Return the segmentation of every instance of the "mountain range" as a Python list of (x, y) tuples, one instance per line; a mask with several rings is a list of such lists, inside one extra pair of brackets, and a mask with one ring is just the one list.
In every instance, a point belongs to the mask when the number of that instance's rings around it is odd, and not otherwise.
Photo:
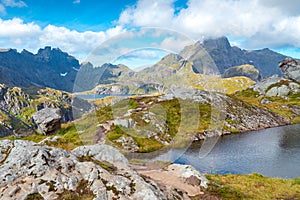
[[(248, 64), (252, 65), (260, 71), (262, 77), (268, 77), (274, 74), (281, 74), (277, 64), (286, 57), (286, 56), (273, 51), (269, 49), (253, 50), (243, 50), (234, 46), (232, 47), (226, 37), (222, 37), (217, 39), (210, 39), (203, 42), (198, 42), (193, 45), (185, 47), (179, 54), (169, 54), (156, 64), (137, 73), (133, 71), (124, 65), (105, 64), (100, 67), (96, 67), (91, 63), (81, 63), (75, 58), (57, 48), (46, 47), (37, 51), (36, 55), (24, 49), (21, 53), (13, 49), (0, 49), (0, 82), (10, 86), (28, 87), (32, 85), (42, 87), (49, 87), (70, 92), (90, 90), (100, 84), (111, 84), (137, 76), (143, 77), (147, 74), (159, 73), (166, 70), (169, 65), (173, 65), (177, 63), (180, 68), (187, 62), (191, 63), (194, 73), (203, 73), (204, 66), (214, 65), (222, 75), (229, 68), (241, 65)], [(75, 79), (79, 84), (76, 84)], [(147, 76), (148, 78), (153, 76)]]
[(34, 85), (34, 86), (47, 87), (68, 91), (72, 91), (75, 78), (80, 65), (78, 60), (57, 48), (46, 47), (43, 49), (39, 49), (36, 55), (24, 50), (20, 53), (13, 49), (2, 49), (0, 52), (0, 82), (6, 84), (10, 86), (14, 86), (27, 87)]

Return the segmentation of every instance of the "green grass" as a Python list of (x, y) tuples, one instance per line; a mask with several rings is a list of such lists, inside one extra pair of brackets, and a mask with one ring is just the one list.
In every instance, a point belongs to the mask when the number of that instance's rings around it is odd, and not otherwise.
[(139, 104), (135, 99), (131, 98), (130, 99), (126, 99), (122, 100), (111, 106), (111, 110), (113, 114), (113, 116), (125, 115), (124, 114), (128, 111), (126, 110), (138, 108)]
[(78, 184), (78, 185), (75, 191), (71, 191), (65, 190), (62, 194), (61, 193), (57, 199), (62, 200), (91, 200), (95, 198), (96, 197), (93, 193), (89, 188), (89, 184), (88, 181), (84, 180), (81, 180)]
[(166, 122), (168, 126), (169, 130), (169, 134), (173, 137), (178, 133), (178, 131), (181, 121), (181, 112), (180, 105), (179, 101), (175, 99), (176, 100), (166, 101), (159, 104), (164, 108), (167, 115)]
[(124, 131), (118, 126), (112, 126), (110, 131), (108, 132), (106, 136), (107, 138), (108, 139), (112, 141), (116, 140), (121, 137), (121, 136), (126, 135)]
[(144, 153), (152, 152), (160, 149), (165, 146), (163, 144), (154, 139), (144, 138), (137, 137), (133, 138), (137, 143), (139, 147), (139, 152)]
[[(300, 123), (300, 116), (295, 116), (295, 115), (292, 111), (291, 106), (295, 105), (300, 106), (300, 100), (299, 102), (300, 97), (300, 93), (296, 94), (289, 94), (287, 97), (288, 99), (283, 98), (279, 97), (271, 97), (259, 96), (259, 93), (252, 90), (254, 89), (247, 89), (229, 96), (239, 99), (252, 105), (269, 109), (271, 111), (289, 119), (294, 123)], [(260, 101), (263, 98), (269, 99), (270, 103), (268, 104), (261, 104)], [(281, 83), (277, 83), (273, 86), (279, 86), (287, 83), (283, 82), (279, 82)]]
[(117, 171), (117, 168), (112, 164), (106, 161), (99, 161), (95, 159), (88, 155), (87, 155), (83, 157), (79, 157), (78, 160), (81, 162), (93, 162), (95, 164), (100, 166), (104, 169), (111, 173), (113, 173)]
[[(211, 121), (211, 106), (207, 104), (201, 104), (193, 102), (189, 100), (184, 100), (176, 99), (168, 101), (157, 102), (157, 99), (153, 97), (140, 97), (132, 99), (132, 105), (146, 105), (147, 111), (134, 111), (130, 117), (136, 122), (136, 126), (134, 129), (130, 129), (123, 127), (113, 126), (106, 136), (107, 138), (107, 143), (117, 147), (121, 148), (120, 144), (119, 144), (114, 141), (123, 136), (130, 136), (139, 145), (139, 152), (149, 152), (157, 150), (165, 146), (161, 142), (153, 138), (148, 138), (146, 134), (149, 132), (156, 132), (159, 137), (169, 142), (172, 141), (166, 136), (169, 135), (173, 138), (172, 146), (184, 144), (191, 138), (186, 136), (189, 134), (194, 134), (198, 132), (202, 133), (204, 130), (208, 129)], [(144, 113), (154, 113), (155, 119), (163, 126), (167, 125), (162, 134), (152, 123), (146, 123), (142, 118)], [(114, 108), (120, 108), (122, 113), (126, 112), (122, 106), (128, 105), (124, 101), (116, 104)], [(148, 104), (149, 102), (153, 102), (152, 105)], [(119, 111), (114, 111), (114, 113)]]
[[(83, 144), (80, 137), (79, 136), (76, 128), (74, 124), (72, 123), (68, 123), (70, 124), (64, 124), (62, 125), (62, 129), (58, 132), (50, 136), (52, 137), (57, 136), (61, 136), (61, 137), (57, 142), (53, 143), (45, 143), (48, 145), (53, 147), (60, 148), (68, 150), (71, 150), (79, 146), (82, 146)], [(43, 135), (39, 134), (35, 134), (31, 135), (21, 138), (23, 140), (32, 141), (37, 143), (47, 138), (48, 136)], [(8, 139), (14, 140), (15, 139), (14, 136), (10, 136)]]
[(24, 199), (27, 200), (44, 200), (44, 198), (38, 193), (32, 193), (34, 194), (30, 194)]
[(112, 120), (113, 119), (113, 115), (111, 106), (106, 106), (102, 108), (100, 108), (100, 109), (96, 111), (96, 115), (98, 119), (98, 123), (103, 123), (109, 120)]
[(18, 117), (26, 123), (31, 125), (32, 124), (32, 120), (31, 119), (32, 115), (36, 112), (36, 109), (32, 107), (26, 107), (21, 110), (21, 114), (16, 116)]
[(206, 192), (222, 197), (222, 199), (284, 199), (300, 199), (300, 178), (293, 180), (288, 180), (276, 178), (271, 178), (265, 177), (259, 174), (254, 173), (250, 175), (207, 175), (207, 177), (210, 181), (210, 185)]
[(110, 141), (107, 141), (107, 143), (119, 148), (121, 147), (120, 144), (116, 143), (115, 140), (116, 140), (122, 136), (131, 136), (135, 142), (136, 142), (139, 147), (139, 152), (149, 152), (157, 150), (163, 147), (164, 145), (154, 139), (141, 137), (135, 136), (136, 133), (130, 133), (124, 130), (118, 126), (113, 126), (111, 130), (107, 133), (106, 138)]

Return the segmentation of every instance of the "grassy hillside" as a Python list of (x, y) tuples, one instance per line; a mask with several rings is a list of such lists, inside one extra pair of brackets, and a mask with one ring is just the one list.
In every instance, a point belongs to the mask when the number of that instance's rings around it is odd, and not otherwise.
[(292, 180), (287, 180), (276, 178), (271, 178), (265, 177), (259, 174), (254, 173), (250, 175), (207, 175), (207, 177), (210, 181), (209, 187), (207, 191), (211, 194), (218, 196), (225, 200), (228, 199), (250, 199), (255, 200), (262, 199), (260, 200), (277, 199), (300, 199), (300, 177), (296, 179)]
[[(300, 106), (300, 93), (296, 94), (290, 94), (286, 97), (269, 97), (261, 95), (260, 96), (258, 92), (256, 92), (252, 90), (254, 89), (250, 88), (231, 95), (231, 97), (239, 99), (243, 101), (259, 107), (262, 107), (267, 108), (274, 112), (279, 114), (289, 119), (294, 123), (300, 123), (300, 114), (299, 110)], [(268, 103), (262, 103), (264, 99)]]

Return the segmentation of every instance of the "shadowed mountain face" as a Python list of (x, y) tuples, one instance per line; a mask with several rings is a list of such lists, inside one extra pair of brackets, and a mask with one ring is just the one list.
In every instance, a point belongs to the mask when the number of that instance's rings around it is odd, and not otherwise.
[[(130, 69), (123, 65), (119, 65), (105, 64), (100, 67), (95, 67), (90, 63), (84, 63), (80, 65), (78, 60), (57, 48), (45, 47), (44, 49), (40, 49), (36, 55), (24, 50), (20, 53), (13, 49), (1, 50), (0, 53), (0, 82), (11, 86), (28, 87), (34, 85), (34, 86), (47, 87), (72, 92), (74, 87), (77, 91), (90, 90), (98, 84), (106, 84), (115, 82), (115, 79), (122, 75), (123, 72), (132, 73)], [(73, 87), (76, 79), (77, 86)]]
[(122, 82), (123, 79), (130, 79), (130, 77), (134, 76), (135, 72), (130, 69), (126, 66), (121, 64), (119, 65), (115, 65), (107, 63), (102, 65), (101, 67), (94, 67), (91, 63), (87, 62), (89, 63), (84, 63), (82, 64), (80, 69), (77, 74), (76, 80), (74, 86), (74, 92), (80, 92), (90, 90), (97, 86), (99, 84), (111, 84), (119, 82)]
[(71, 91), (72, 90), (77, 71), (76, 71), (80, 66), (78, 60), (57, 48), (45, 47), (44, 49), (40, 49), (36, 55), (24, 50), (20, 54), (16, 50), (10, 49), (0, 52), (0, 82), (8, 85), (26, 87), (34, 85), (37, 86), (44, 86), (67, 91)]
[(204, 41), (203, 43), (199, 42), (193, 45), (185, 47), (179, 54), (184, 58), (192, 62), (196, 72), (203, 73), (203, 65), (215, 65), (210, 61), (213, 60), (220, 73), (223, 74), (225, 70), (229, 68), (246, 64), (252, 65), (259, 70), (263, 77), (268, 77), (274, 74), (281, 74), (278, 68), (278, 63), (286, 57), (269, 49), (255, 50), (251, 51), (243, 50), (237, 47), (232, 47), (226, 37), (222, 37), (217, 39), (212, 39)]

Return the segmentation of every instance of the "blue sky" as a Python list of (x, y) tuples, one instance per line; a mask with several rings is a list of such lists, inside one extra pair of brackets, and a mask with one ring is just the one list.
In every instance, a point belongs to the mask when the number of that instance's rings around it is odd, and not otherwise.
[(113, 26), (115, 21), (117, 20), (120, 14), (126, 7), (134, 5), (136, 1), (134, 0), (111, 0), (107, 1), (101, 0), (82, 0), (78, 2), (71, 0), (24, 0), (22, 1), (27, 5), (23, 7), (6, 7), (6, 14), (2, 14), (2, 19), (10, 19), (16, 17), (23, 19), (25, 23), (29, 23), (33, 21), (38, 24), (42, 27), (44, 27), (50, 24), (57, 26), (63, 26), (70, 29), (74, 29), (80, 31), (84, 31), (88, 30), (97, 31), (105, 30)]
[[(48, 45), (59, 48), (75, 56), (82, 61), (97, 47), (104, 42), (122, 34), (145, 27), (154, 27), (176, 31), (190, 38), (195, 41), (213, 37), (228, 36), (232, 45), (236, 45), (242, 48), (251, 49), (270, 48), (286, 55), (300, 58), (300, 6), (300, 1), (296, 0), (283, 1), (279, 0), (193, 0), (94, 0), (0, 0), (0, 48), (15, 48), (19, 50), (26, 49), (35, 52), (40, 48)], [(168, 40), (171, 46), (184, 42)], [(148, 54), (153, 61), (153, 52)]]

